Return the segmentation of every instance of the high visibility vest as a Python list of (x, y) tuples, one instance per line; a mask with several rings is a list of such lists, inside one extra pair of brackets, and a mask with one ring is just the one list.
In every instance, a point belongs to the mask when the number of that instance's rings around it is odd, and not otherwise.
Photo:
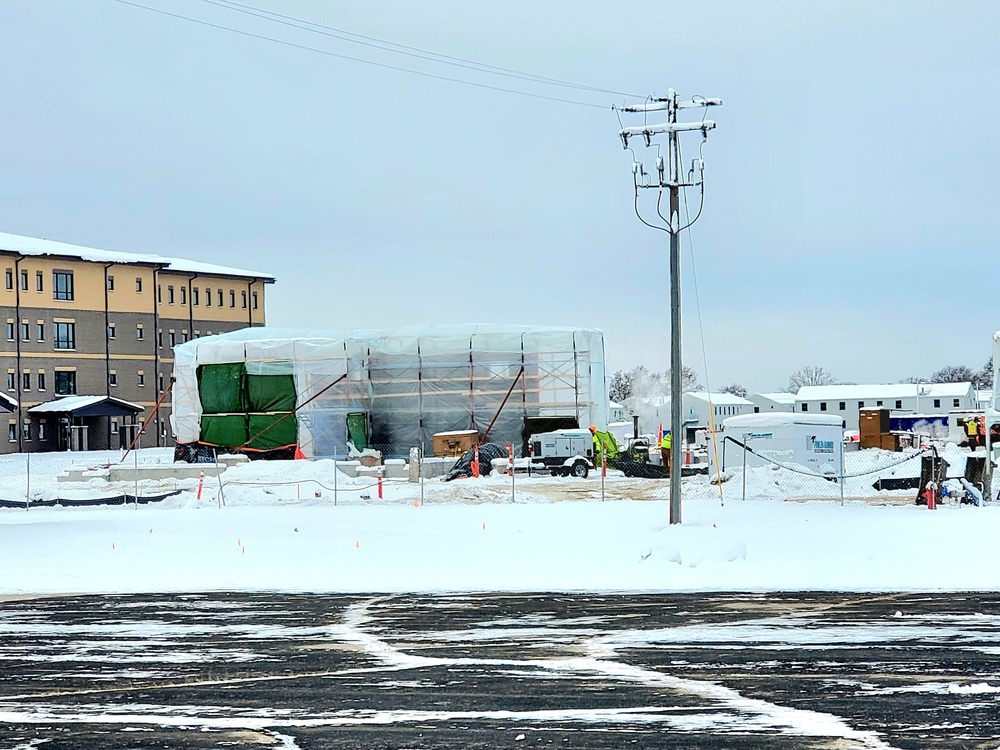
[(966, 424), (967, 434), (971, 436), (977, 434), (977, 428), (975, 420), (970, 419)]
[(668, 449), (668, 450), (672, 448), (672, 435), (669, 433), (665, 433), (661, 441), (661, 448), (664, 449)]

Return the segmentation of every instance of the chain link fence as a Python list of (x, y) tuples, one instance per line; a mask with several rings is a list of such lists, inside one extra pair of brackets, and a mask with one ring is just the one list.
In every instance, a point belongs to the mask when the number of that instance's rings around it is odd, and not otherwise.
[[(386, 445), (358, 456), (280, 461), (252, 461), (242, 455), (207, 455), (204, 463), (173, 462), (173, 448), (144, 448), (124, 455), (119, 451), (76, 453), (15, 454), (0, 457), (0, 507), (12, 511), (44, 507), (163, 504), (169, 506), (221, 507), (457, 503), (521, 503), (596, 500), (668, 500), (670, 484), (658, 463), (658, 452), (631, 463), (612, 461), (606, 471), (591, 467), (586, 477), (560, 476), (522, 455), (521, 446), (484, 448), (477, 473), (465, 462), (464, 471), (454, 472), (458, 458), (422, 456), (416, 447)], [(933, 477), (939, 486), (938, 503), (979, 503), (990, 499), (984, 475), (985, 457), (945, 444), (897, 452), (878, 450), (851, 450), (835, 445), (824, 461), (811, 463), (795, 453), (795, 446), (728, 438), (713, 449), (687, 451), (682, 469), (684, 496), (693, 500), (727, 502), (757, 499), (779, 501), (830, 501), (842, 503), (913, 504), (926, 480)]]

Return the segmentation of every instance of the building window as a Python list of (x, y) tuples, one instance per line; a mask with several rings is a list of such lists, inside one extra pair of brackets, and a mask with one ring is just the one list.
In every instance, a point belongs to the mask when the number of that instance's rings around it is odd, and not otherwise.
[(212, 294), (210, 288), (205, 288), (205, 302), (206, 306), (212, 306)]
[(807, 412), (808, 410), (808, 403), (803, 403), (802, 406), (802, 412)]
[(21, 328), (21, 340), (26, 342), (30, 340), (30, 323), (27, 321), (22, 321), (20, 328)]
[(139, 370), (137, 373), (137, 386), (142, 387), (145, 385), (144, 372)]
[(221, 288), (217, 290), (217, 296), (218, 306), (221, 307), (224, 305), (223, 298), (223, 291)]
[(141, 324), (137, 324), (136, 329), (136, 336), (137, 340), (144, 340), (144, 329)]
[(191, 291), (192, 305), (197, 307), (199, 304), (199, 290), (197, 287), (193, 287)]
[(45, 421), (41, 420), (38, 425), (38, 441), (45, 441)]
[(114, 275), (107, 275), (107, 291), (114, 291), (115, 287)]
[(863, 401), (859, 401), (858, 403), (858, 407), (859, 409), (864, 408), (865, 404), (865, 402)]
[(110, 428), (111, 434), (118, 434), (119, 428), (117, 419), (112, 418), (110, 422)]
[(171, 348), (175, 347), (176, 343), (176, 336), (174, 331), (169, 331), (168, 335), (169, 347)]
[(198, 330), (195, 330), (193, 333), (193, 338), (195, 339), (200, 338), (201, 334), (202, 333)]
[(159, 348), (163, 348), (163, 332), (161, 328), (158, 332), (158, 346)]
[(31, 391), (31, 377), (30, 372), (23, 372), (22, 375), (22, 391)]
[(827, 411), (827, 403), (825, 402), (821, 402), (820, 405), (820, 411), (824, 411), (823, 412)]
[(11, 442), (17, 442), (16, 424), (14, 422), (10, 422), (8, 426), (8, 440)]
[(896, 400), (895, 403), (895, 408), (897, 409), (901, 409), (902, 407), (902, 401), (900, 400)]
[(107, 332), (108, 338), (112, 340), (116, 338), (116, 324), (110, 323), (108, 326)]
[(40, 292), (44, 292), (44, 274), (39, 270), (36, 274), (36, 291)]
[(954, 398), (956, 399), (953, 399), (953, 407), (957, 409), (960, 405), (960, 401), (958, 398)]
[(231, 309), (236, 307), (236, 303), (235, 290), (229, 290), (230, 301), (230, 305)]
[(76, 371), (55, 371), (55, 393), (58, 395), (76, 395)]
[(174, 288), (172, 285), (168, 285), (167, 290), (167, 296), (168, 304), (174, 304), (175, 299), (174, 294)]
[(255, 311), (256, 310), (258, 309), (258, 293), (253, 291), (252, 296), (252, 307)]
[(117, 380), (117, 372), (113, 370), (108, 373), (108, 380), (109, 386), (115, 387), (118, 385)]
[(876, 403), (877, 408), (878, 407), (882, 407), (883, 406), (883, 402), (882, 400), (878, 400)]
[(38, 342), (44, 342), (45, 338), (45, 325), (44, 321), (36, 321), (36, 338)]
[(166, 422), (161, 422), (160, 427), (160, 434), (161, 438), (166, 438), (167, 434), (167, 427)]
[(934, 399), (933, 404), (934, 408), (940, 408), (940, 403), (941, 405), (940, 399)]
[(46, 380), (44, 371), (39, 371), (37, 374), (37, 391), (46, 391)]
[(188, 332), (184, 329), (181, 334), (181, 337), (182, 343), (186, 343), (188, 340)]
[(180, 287), (180, 304), (185, 305), (187, 304), (186, 291), (187, 287)]
[(70, 350), (75, 349), (75, 323), (69, 322), (56, 322), (54, 325), (54, 349)]
[(242, 309), (247, 309), (248, 303), (247, 293), (245, 290), (241, 292)]
[(157, 301), (158, 303), (162, 303), (162, 285), (157, 285)]
[(143, 288), (143, 281), (141, 277), (136, 277), (135, 284), (135, 289), (137, 293), (141, 293)]
[(164, 389), (164, 376), (161, 372), (158, 376), (158, 392), (162, 392)]
[(5, 285), (7, 290), (13, 290), (14, 286), (14, 280), (13, 269), (7, 268), (5, 272)]
[(74, 294), (73, 273), (68, 271), (54, 271), (53, 274), (54, 299), (59, 300), (70, 301), (74, 300)]
[(7, 376), (7, 391), (14, 391), (16, 387), (15, 374), (13, 371), (8, 371)]
[(24, 291), (28, 290), (29, 277), (27, 269), (22, 269), (20, 273), (21, 290)]
[(10, 320), (7, 323), (7, 340), (12, 342), (15, 338), (15, 326), (14, 321)]
[(25, 420), (22, 425), (22, 433), (24, 440), (29, 441), (31, 440), (31, 431), (30, 427), (31, 425), (30, 421)]
[(839, 410), (842, 411), (846, 410), (846, 402), (839, 402)]

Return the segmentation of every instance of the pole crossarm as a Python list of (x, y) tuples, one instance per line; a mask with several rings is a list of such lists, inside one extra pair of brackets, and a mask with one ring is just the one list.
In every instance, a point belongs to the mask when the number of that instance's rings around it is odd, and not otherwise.
[(705, 134), (716, 127), (716, 123), (710, 119), (699, 122), (673, 123), (675, 122), (652, 125), (637, 126), (622, 129), (619, 134), (626, 149), (629, 139), (634, 136), (644, 136), (647, 147), (651, 142), (651, 136), (659, 134), (671, 134), (687, 131), (701, 131)]

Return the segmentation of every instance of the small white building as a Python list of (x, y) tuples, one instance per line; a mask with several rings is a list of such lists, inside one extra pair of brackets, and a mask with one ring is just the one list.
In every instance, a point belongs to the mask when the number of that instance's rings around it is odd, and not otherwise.
[(775, 392), (773, 393), (760, 393), (752, 395), (750, 398), (754, 405), (754, 413), (786, 412), (790, 413), (795, 411), (796, 394), (785, 392)]
[(621, 422), (630, 420), (630, 413), (628, 407), (620, 403), (612, 401), (609, 401), (608, 406), (608, 423)]
[(710, 427), (717, 431), (722, 429), (723, 420), (730, 417), (754, 413), (754, 403), (747, 399), (728, 393), (687, 392), (683, 395), (682, 406), (682, 419), (690, 429), (697, 427), (704, 429)]
[(919, 414), (946, 414), (954, 410), (976, 410), (977, 398), (975, 390), (970, 382), (951, 383), (802, 386), (796, 395), (795, 412), (838, 415), (845, 420), (847, 430), (859, 430), (859, 409), (883, 407), (896, 412)]

